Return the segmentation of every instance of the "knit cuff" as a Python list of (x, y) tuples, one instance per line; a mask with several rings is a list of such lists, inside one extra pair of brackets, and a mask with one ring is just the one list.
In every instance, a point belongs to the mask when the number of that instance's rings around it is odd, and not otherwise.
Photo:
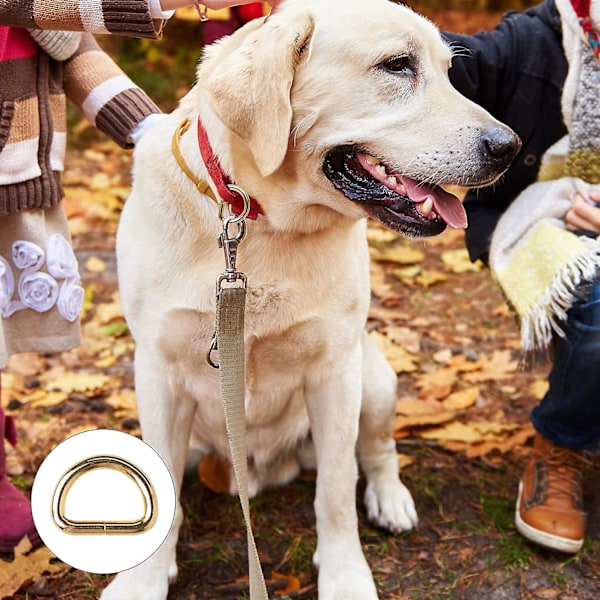
[(40, 30), (30, 29), (29, 32), (31, 36), (42, 49), (54, 59), (62, 62), (71, 57), (78, 49), (81, 38), (81, 33), (76, 32), (58, 31)]
[(160, 19), (154, 19), (149, 7), (148, 3), (134, 0), (102, 0), (104, 25), (110, 33), (139, 37), (152, 38), (161, 37), (164, 24), (164, 20)]
[(96, 116), (95, 124), (101, 130), (108, 135), (123, 148), (131, 148), (135, 145), (131, 135), (137, 125), (151, 114), (160, 113), (161, 111), (144, 92), (139, 89), (128, 89), (118, 94), (100, 110)]

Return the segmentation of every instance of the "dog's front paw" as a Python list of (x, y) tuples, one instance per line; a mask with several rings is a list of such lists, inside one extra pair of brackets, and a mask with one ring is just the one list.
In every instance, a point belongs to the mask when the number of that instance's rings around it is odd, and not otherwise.
[(377, 526), (395, 533), (411, 529), (417, 526), (418, 519), (413, 499), (409, 491), (399, 479), (384, 480), (375, 478), (368, 483), (365, 493), (364, 498), (368, 519)]
[(318, 585), (319, 591), (319, 600), (378, 600), (377, 591), (370, 571), (365, 561), (364, 565), (354, 565), (354, 568), (349, 568), (348, 565), (341, 566), (333, 571), (329, 569), (322, 569), (319, 573)]
[(157, 581), (150, 587), (145, 583), (141, 581), (131, 581), (124, 582), (119, 574), (108, 587), (101, 593), (100, 600), (166, 600), (168, 593), (168, 582), (164, 581)]
[(101, 593), (100, 600), (166, 600), (168, 593), (169, 584), (177, 578), (177, 568), (175, 564), (166, 569), (158, 568), (147, 569), (144, 563), (136, 567), (118, 574), (108, 587)]

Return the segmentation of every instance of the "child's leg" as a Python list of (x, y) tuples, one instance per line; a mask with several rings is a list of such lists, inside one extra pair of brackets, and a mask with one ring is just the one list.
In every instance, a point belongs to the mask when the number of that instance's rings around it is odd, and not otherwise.
[(532, 413), (532, 421), (537, 431), (530, 458), (520, 482), (515, 519), (517, 530), (528, 539), (542, 546), (565, 553), (577, 553), (583, 545), (586, 526), (586, 516), (582, 493), (583, 467), (587, 460), (584, 451), (600, 449), (600, 283), (596, 283), (588, 299), (577, 304), (570, 310), (565, 328), (566, 337), (557, 337), (548, 392)]
[(0, 532), (0, 553), (10, 553), (26, 534), (33, 546), (41, 544), (33, 522), (29, 501), (8, 479), (6, 469), (6, 463), (5, 438), (14, 445), (16, 441), (16, 434), (12, 419), (6, 416), (0, 404)]
[(600, 281), (594, 285), (589, 299), (574, 306), (570, 311), (565, 329), (566, 338), (557, 337), (552, 368), (549, 378), (549, 390), (538, 406), (532, 411), (532, 421), (537, 431), (557, 445), (575, 450), (596, 450), (600, 448)]

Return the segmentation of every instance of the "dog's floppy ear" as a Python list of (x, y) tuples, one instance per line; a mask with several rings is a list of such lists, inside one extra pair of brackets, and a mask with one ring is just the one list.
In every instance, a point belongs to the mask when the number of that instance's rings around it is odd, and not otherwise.
[(269, 176), (282, 164), (287, 150), (292, 118), (290, 92), (296, 69), (308, 53), (309, 44), (314, 30), (314, 20), (307, 12), (301, 12), (287, 22), (281, 19), (270, 18), (243, 41), (242, 45), (225, 58), (221, 56), (207, 83), (214, 104), (213, 108), (223, 123), (247, 143), (262, 176)]

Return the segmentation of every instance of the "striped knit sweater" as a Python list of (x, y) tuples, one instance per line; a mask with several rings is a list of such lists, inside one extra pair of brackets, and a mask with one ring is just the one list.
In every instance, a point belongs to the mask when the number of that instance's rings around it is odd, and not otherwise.
[(136, 37), (157, 38), (161, 34), (164, 21), (151, 18), (148, 0), (0, 0), (0, 24), (33, 29), (84, 31), (96, 34), (101, 33), (110, 33)]
[[(154, 37), (161, 33), (149, 14), (146, 1), (75, 0), (71, 2), (0, 0), (0, 215), (12, 213), (31, 208), (47, 208), (57, 204), (63, 196), (60, 180), (66, 145), (66, 97), (80, 107), (87, 119), (123, 147), (132, 147), (130, 134), (139, 123), (149, 115), (160, 112), (156, 106), (118, 67), (99, 47), (92, 35), (84, 32), (73, 55), (66, 61), (56, 60), (38, 46), (25, 28), (57, 26), (98, 31), (116, 31), (127, 34)], [(64, 20), (57, 13), (60, 5)], [(66, 10), (65, 5), (72, 5), (71, 10)]]

